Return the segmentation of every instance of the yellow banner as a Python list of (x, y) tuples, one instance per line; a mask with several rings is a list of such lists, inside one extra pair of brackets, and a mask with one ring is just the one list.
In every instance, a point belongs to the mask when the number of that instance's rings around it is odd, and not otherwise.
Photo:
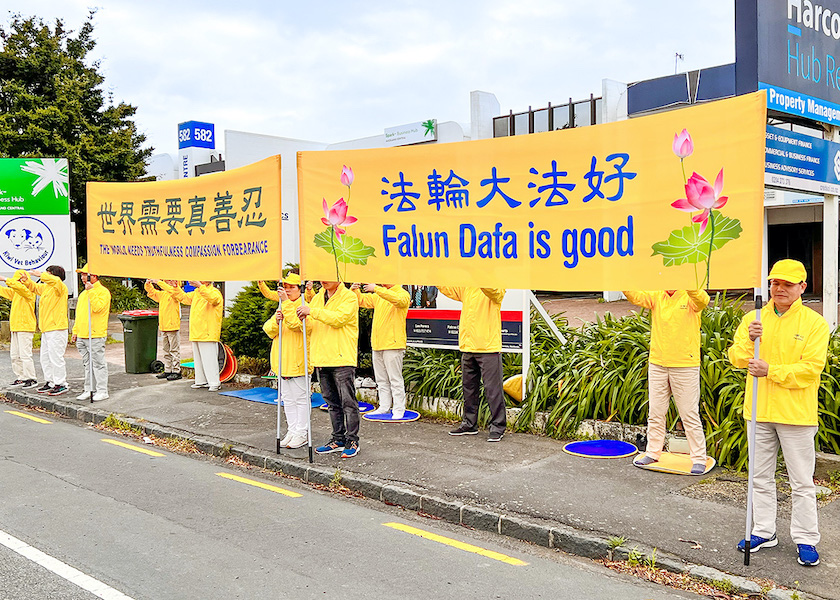
[(209, 281), (275, 279), (280, 276), (281, 260), (280, 156), (275, 156), (235, 170), (181, 180), (138, 183), (87, 183), (87, 249), (90, 268), (96, 274), (127, 277)]
[(758, 286), (761, 251), (766, 102), (763, 92), (651, 116), (576, 129), (467, 142), (357, 151), (302, 152), (298, 154), (299, 207), (302, 272), (307, 279), (563, 290), (742, 288)]

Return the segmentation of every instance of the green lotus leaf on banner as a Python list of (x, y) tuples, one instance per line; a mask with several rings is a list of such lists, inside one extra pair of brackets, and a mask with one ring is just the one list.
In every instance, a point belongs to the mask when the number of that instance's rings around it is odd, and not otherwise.
[(672, 231), (668, 239), (652, 245), (653, 255), (660, 254), (663, 258), (664, 266), (668, 267), (686, 264), (696, 264), (708, 260), (710, 252), (721, 248), (727, 243), (740, 237), (742, 230), (740, 220), (727, 217), (717, 211), (713, 211), (714, 235), (712, 240), (712, 228), (708, 227), (701, 235), (700, 230), (700, 224), (696, 224)]
[(341, 263), (349, 263), (361, 265), (366, 265), (368, 258), (375, 255), (375, 248), (366, 245), (360, 240), (344, 233), (340, 239), (335, 236), (332, 226), (326, 230), (314, 236), (314, 242), (316, 246), (335, 256), (337, 261)]

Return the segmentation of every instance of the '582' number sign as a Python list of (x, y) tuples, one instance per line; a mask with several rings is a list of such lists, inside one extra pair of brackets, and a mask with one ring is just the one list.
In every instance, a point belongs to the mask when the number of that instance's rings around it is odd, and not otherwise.
[(178, 129), (178, 133), (179, 149), (187, 148), (191, 147), (213, 149), (215, 148), (214, 124), (192, 121), (179, 124)]

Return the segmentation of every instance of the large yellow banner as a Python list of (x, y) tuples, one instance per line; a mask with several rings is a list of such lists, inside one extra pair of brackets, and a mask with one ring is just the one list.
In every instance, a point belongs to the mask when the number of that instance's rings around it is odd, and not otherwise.
[(569, 130), (467, 142), (357, 151), (302, 152), (298, 154), (299, 206), (302, 272), (307, 279), (565, 290), (734, 288), (756, 287), (760, 279), (766, 101), (762, 92), (652, 116)]
[(182, 180), (139, 183), (87, 183), (87, 236), (88, 260), (92, 272), (103, 275), (163, 279), (217, 281), (234, 280), (278, 279), (281, 266), (280, 156), (275, 156), (238, 169)]

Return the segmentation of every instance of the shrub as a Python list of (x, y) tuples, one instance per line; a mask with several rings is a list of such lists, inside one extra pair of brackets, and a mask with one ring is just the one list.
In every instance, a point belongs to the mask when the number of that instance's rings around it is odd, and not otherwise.
[(245, 356), (237, 356), (238, 373), (262, 376), (267, 375), (270, 370), (270, 364), (268, 359)]
[[(101, 284), (111, 292), (111, 302), (110, 313), (120, 313), (127, 310), (148, 309), (157, 309), (157, 304), (149, 298), (142, 287), (145, 280), (135, 279), (127, 279), (128, 287), (123, 284), (124, 279), (112, 277), (102, 277), (100, 280)], [(80, 292), (85, 288), (81, 287)]]

